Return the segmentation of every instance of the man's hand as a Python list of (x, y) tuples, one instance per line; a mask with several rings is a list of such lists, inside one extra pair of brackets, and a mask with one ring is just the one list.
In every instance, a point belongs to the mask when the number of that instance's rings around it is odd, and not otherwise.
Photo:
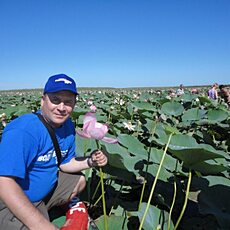
[(102, 151), (100, 150), (96, 150), (91, 153), (91, 157), (88, 160), (88, 165), (91, 167), (96, 167), (96, 166), (100, 167), (104, 166), (108, 163), (108, 159), (106, 154)]
[(74, 173), (79, 172), (86, 169), (93, 167), (100, 167), (105, 166), (108, 162), (108, 158), (106, 154), (102, 151), (100, 150), (96, 150), (91, 153), (90, 157), (86, 157), (72, 158), (68, 163), (60, 165), (60, 169), (64, 172), (69, 173)]

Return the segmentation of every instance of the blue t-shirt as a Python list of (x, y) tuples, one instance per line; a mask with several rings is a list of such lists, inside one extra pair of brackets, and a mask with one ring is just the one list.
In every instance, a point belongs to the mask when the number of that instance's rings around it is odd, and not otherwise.
[(209, 89), (208, 94), (209, 98), (212, 99), (216, 100), (217, 99), (216, 96), (216, 90), (214, 89)]
[[(0, 176), (11, 176), (16, 177), (16, 180), (30, 200), (32, 202), (41, 201), (53, 188), (57, 180), (57, 174), (58, 168), (56, 155), (52, 141), (46, 128), (35, 114), (26, 114), (12, 121), (5, 127), (0, 145)], [(54, 129), (60, 148), (62, 155), (62, 160), (61, 164), (64, 164), (70, 161), (75, 155), (75, 129), (72, 121), (69, 119), (59, 128)]]

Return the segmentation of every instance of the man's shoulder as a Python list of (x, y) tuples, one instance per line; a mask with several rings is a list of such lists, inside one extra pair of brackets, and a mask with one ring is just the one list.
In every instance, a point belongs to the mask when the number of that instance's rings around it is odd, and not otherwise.
[(28, 130), (28, 131), (36, 129), (40, 126), (38, 125), (39, 121), (36, 115), (32, 113), (28, 114), (26, 114), (19, 116), (21, 117), (16, 118), (9, 123), (6, 127), (5, 129), (8, 130), (13, 129)]
[(13, 122), (10, 123), (25, 124), (28, 122), (35, 122), (37, 120), (36, 115), (32, 113), (27, 113), (29, 114), (25, 114), (18, 117), (11, 121)]
[(72, 122), (71, 118), (70, 118), (66, 120), (61, 129), (63, 129), (67, 131), (67, 130), (70, 131), (74, 132), (75, 128), (73, 121)]

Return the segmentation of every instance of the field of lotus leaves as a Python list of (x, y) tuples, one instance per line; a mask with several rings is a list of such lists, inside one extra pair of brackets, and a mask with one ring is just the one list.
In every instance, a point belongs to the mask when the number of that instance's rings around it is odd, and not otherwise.
[[(76, 136), (76, 143), (78, 156), (87, 156), (95, 149), (99, 147), (105, 150), (109, 157), (109, 164), (100, 171), (97, 167), (86, 171), (87, 187), (81, 198), (87, 203), (90, 215), (95, 221), (99, 229), (133, 229), (187, 229), (230, 229), (230, 116), (230, 111), (222, 100), (215, 101), (208, 98), (205, 93), (205, 89), (200, 90), (198, 94), (193, 94), (188, 89), (181, 97), (170, 93), (167, 89), (150, 89), (105, 89), (81, 90), (72, 117), (77, 130), (82, 128), (84, 115), (88, 112), (93, 110), (98, 122), (109, 124), (109, 131), (107, 137), (118, 138), (118, 144), (109, 144), (105, 142)], [(30, 91), (0, 91), (0, 136), (4, 127), (9, 121), (25, 113), (37, 111), (39, 109), (42, 92), (38, 90)]]

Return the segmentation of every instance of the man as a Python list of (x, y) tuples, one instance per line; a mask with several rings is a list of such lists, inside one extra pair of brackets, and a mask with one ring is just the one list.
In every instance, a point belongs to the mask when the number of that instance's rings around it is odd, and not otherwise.
[(220, 91), (219, 94), (220, 96), (228, 106), (229, 109), (230, 107), (230, 91), (228, 87), (224, 85), (220, 85), (219, 87)]
[(179, 88), (177, 89), (176, 94), (179, 96), (184, 94), (184, 88), (183, 84), (180, 84)]
[(58, 229), (49, 221), (48, 210), (55, 206), (61, 205), (70, 201), (83, 190), (86, 184), (84, 176), (76, 173), (94, 166), (103, 166), (107, 164), (107, 157), (103, 152), (98, 150), (93, 152), (89, 158), (79, 160), (75, 158), (75, 128), (70, 118), (71, 113), (75, 105), (77, 92), (76, 85), (73, 79), (63, 74), (59, 74), (50, 77), (45, 86), (43, 95), (41, 99), (41, 113), (46, 122), (54, 129), (60, 148), (62, 157), (60, 166), (58, 167), (56, 154), (54, 148), (53, 143), (47, 130), (36, 114), (26, 114), (10, 122), (6, 127), (3, 133), (0, 145), (0, 230), (20, 230), (24, 229), (39, 230), (51, 230)]
[(218, 98), (218, 91), (217, 93), (218, 84), (216, 83), (214, 83), (210, 89), (208, 91), (208, 97), (213, 100), (217, 100)]

